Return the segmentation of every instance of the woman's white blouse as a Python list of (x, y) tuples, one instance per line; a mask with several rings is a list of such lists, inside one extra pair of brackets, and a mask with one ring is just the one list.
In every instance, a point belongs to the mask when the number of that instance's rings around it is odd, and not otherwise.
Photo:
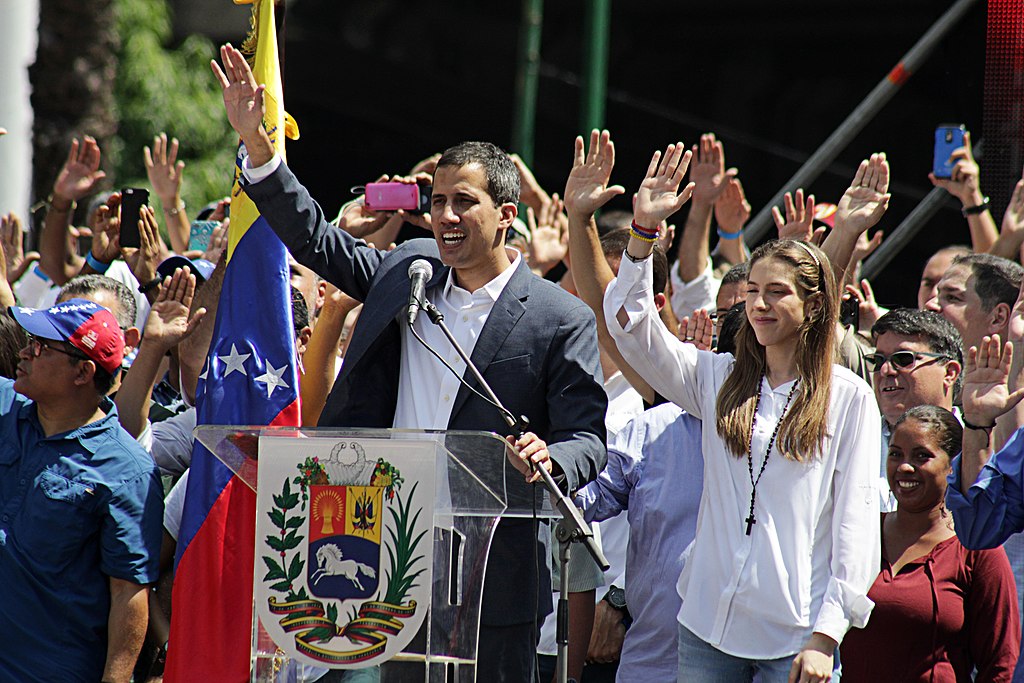
[[(850, 627), (864, 627), (874, 605), (866, 595), (880, 568), (880, 551), (877, 470), (880, 417), (872, 391), (864, 381), (844, 368), (834, 366), (827, 436), (822, 454), (801, 462), (785, 459), (775, 447), (756, 490), (755, 523), (750, 536), (745, 534), (751, 491), (747, 459), (730, 454), (715, 427), (715, 400), (735, 361), (732, 355), (699, 351), (675, 338), (658, 319), (651, 294), (651, 258), (635, 263), (624, 255), (617, 276), (605, 292), (604, 312), (609, 330), (626, 361), (660, 394), (703, 421), (704, 486), (695, 536), (677, 585), (682, 601), (678, 621), (704, 641), (731, 655), (756, 659), (778, 658), (799, 652), (813, 631), (840, 641)], [(753, 439), (753, 471), (756, 478), (773, 430), (780, 417), (792, 383), (772, 388), (763, 380)], [(616, 318), (623, 309), (629, 319), (624, 329)]]

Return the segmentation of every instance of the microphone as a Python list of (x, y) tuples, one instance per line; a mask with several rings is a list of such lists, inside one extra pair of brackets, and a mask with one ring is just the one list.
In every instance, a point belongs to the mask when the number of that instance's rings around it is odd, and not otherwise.
[(407, 313), (408, 325), (413, 325), (421, 307), (421, 302), (425, 301), (425, 292), (426, 284), (433, 275), (433, 270), (431, 264), (427, 261), (423, 259), (418, 259), (413, 261), (409, 268), (408, 274), (411, 281), (411, 286)]

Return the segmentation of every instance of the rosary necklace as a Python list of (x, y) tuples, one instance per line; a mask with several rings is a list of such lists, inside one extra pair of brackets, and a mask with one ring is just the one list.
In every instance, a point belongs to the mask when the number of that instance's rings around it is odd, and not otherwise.
[(788, 394), (786, 402), (768, 443), (764, 458), (756, 479), (753, 474), (753, 466), (752, 447), (757, 414), (763, 392), (759, 385), (759, 391), (752, 421), (747, 454), (749, 476), (752, 487), (749, 512), (748, 517), (744, 520), (746, 524), (746, 535), (751, 535), (752, 526), (756, 523), (754, 512), (756, 493), (756, 488), (763, 474), (780, 428), (796, 389), (799, 384), (799, 378), (794, 383)]

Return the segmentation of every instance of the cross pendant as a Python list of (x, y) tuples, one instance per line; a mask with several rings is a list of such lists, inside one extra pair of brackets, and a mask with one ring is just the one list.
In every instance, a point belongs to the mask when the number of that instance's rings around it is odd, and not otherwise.
[(750, 536), (751, 534), (752, 525), (756, 524), (756, 520), (753, 515), (753, 512), (744, 520), (746, 523), (746, 535)]

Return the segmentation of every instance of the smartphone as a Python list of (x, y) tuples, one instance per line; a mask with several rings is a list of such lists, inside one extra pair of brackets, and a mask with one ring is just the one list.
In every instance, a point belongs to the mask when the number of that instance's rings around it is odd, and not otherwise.
[(951, 154), (957, 149), (964, 146), (964, 136), (967, 128), (962, 124), (941, 124), (936, 128), (935, 135), (933, 167), (934, 177), (947, 179), (951, 177), (955, 162), (950, 159)]
[(148, 204), (149, 195), (148, 190), (141, 188), (129, 188), (121, 189), (120, 217), (120, 247), (125, 248), (137, 248), (141, 246), (138, 224), (140, 217), (141, 207)]
[(189, 250), (207, 251), (212, 234), (215, 229), (221, 225), (220, 221), (206, 220), (196, 220), (191, 223), (190, 228)]
[(845, 327), (852, 327), (856, 330), (859, 329), (859, 301), (851, 295), (841, 300), (840, 315), (840, 323)]
[(400, 209), (417, 213), (425, 213), (429, 211), (430, 206), (431, 187), (427, 186), (394, 182), (384, 182), (382, 183), (370, 183), (365, 186), (364, 204), (366, 208), (375, 211), (395, 211)]

